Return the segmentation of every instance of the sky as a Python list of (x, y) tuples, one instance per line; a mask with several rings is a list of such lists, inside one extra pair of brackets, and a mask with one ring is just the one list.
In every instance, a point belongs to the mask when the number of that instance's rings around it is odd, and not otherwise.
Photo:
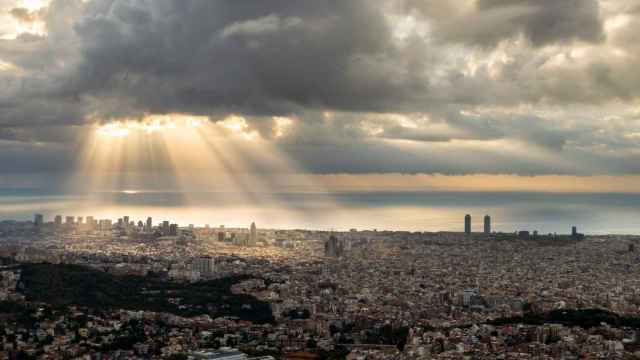
[(640, 62), (640, 0), (394, 0), (386, 1), (354, 0), (274, 1), (251, 0), (0, 0), (0, 187), (55, 187), (70, 182), (96, 185), (96, 174), (110, 179), (112, 187), (172, 187), (203, 176), (238, 184), (236, 173), (250, 174), (273, 188), (321, 186), (328, 189), (395, 190), (430, 189), (548, 191), (640, 191)]

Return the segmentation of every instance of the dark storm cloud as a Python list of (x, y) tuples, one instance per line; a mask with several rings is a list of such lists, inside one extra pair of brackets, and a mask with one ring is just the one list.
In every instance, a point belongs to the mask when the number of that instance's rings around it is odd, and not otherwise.
[(597, 42), (603, 40), (604, 36), (598, 0), (476, 0), (476, 10), (470, 14), (463, 15), (451, 22), (445, 22), (442, 28), (443, 36), (448, 39), (486, 46), (490, 46), (503, 39), (521, 34), (531, 41), (534, 46), (541, 46), (554, 43), (578, 40), (589, 42)]
[(367, 1), (322, 1), (304, 2), (274, 1), (191, 1), (164, 0), (144, 3), (96, 0), (86, 12), (94, 16), (86, 16), (75, 26), (81, 45), (82, 62), (71, 87), (86, 94), (120, 96), (131, 99), (141, 111), (210, 113), (215, 111), (261, 114), (275, 114), (293, 111), (299, 108), (335, 108), (354, 111), (393, 108), (407, 102), (415, 91), (424, 92), (426, 85), (419, 75), (404, 73), (401, 67), (410, 59), (391, 40), (389, 25), (378, 7)]
[[(565, 108), (616, 101), (632, 103), (639, 95), (636, 48), (638, 21), (634, 16), (627, 29), (610, 38), (604, 34), (602, 10), (596, 0), (479, 0), (466, 7), (461, 2), (433, 0), (397, 0), (389, 4), (366, 0), (263, 1), (259, 0), (91, 0), (53, 0), (48, 8), (35, 12), (13, 7), (10, 16), (22, 22), (43, 22), (47, 35), (21, 34), (14, 40), (0, 40), (0, 68), (0, 149), (8, 148), (0, 162), (12, 167), (9, 154), (25, 159), (19, 170), (70, 166), (71, 161), (51, 162), (70, 157), (73, 150), (56, 147), (70, 142), (74, 129), (90, 122), (140, 117), (147, 113), (185, 113), (209, 115), (215, 120), (234, 113), (245, 116), (250, 126), (313, 172), (327, 172), (558, 173), (621, 172), (634, 158), (626, 153), (591, 154), (594, 148), (627, 149), (637, 146), (635, 138), (624, 133), (639, 129), (615, 128), (600, 118), (576, 115), (515, 112), (519, 106)], [(608, 51), (590, 53), (588, 63), (572, 54), (575, 44), (607, 47), (612, 44), (630, 51), (631, 56), (611, 57)], [(545, 156), (533, 157), (482, 147), (483, 142), (511, 142)], [(297, 121), (281, 140), (273, 136), (273, 116), (291, 116)], [(415, 120), (414, 126), (402, 124), (388, 113), (403, 114)], [(475, 107), (503, 109), (474, 112)], [(335, 113), (333, 120), (327, 120), (324, 111)], [(422, 30), (419, 21), (429, 23)], [(529, 41), (514, 41), (522, 36)]]

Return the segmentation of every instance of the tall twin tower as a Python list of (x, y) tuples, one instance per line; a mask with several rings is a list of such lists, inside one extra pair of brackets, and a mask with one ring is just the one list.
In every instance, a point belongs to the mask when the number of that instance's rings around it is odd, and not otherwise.
[[(484, 234), (490, 234), (491, 232), (491, 218), (489, 215), (485, 215), (484, 220)], [(471, 234), (471, 222), (472, 220), (471, 215), (467, 214), (465, 217), (465, 234)]]

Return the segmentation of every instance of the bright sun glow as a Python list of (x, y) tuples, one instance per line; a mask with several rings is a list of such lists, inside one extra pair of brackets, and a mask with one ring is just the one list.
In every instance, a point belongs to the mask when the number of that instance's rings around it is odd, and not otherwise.
[[(231, 194), (239, 194), (243, 201), (271, 205), (275, 208), (283, 206), (272, 194), (289, 187), (294, 179), (296, 187), (322, 192), (324, 188), (306, 176), (304, 171), (271, 143), (262, 139), (260, 134), (246, 118), (236, 115), (213, 121), (208, 117), (179, 114), (153, 115), (149, 114), (140, 119), (122, 119), (96, 126), (91, 135), (81, 140), (78, 163), (78, 175), (72, 186), (85, 189), (92, 193), (115, 192), (129, 194), (133, 191), (173, 190), (186, 194), (182, 200), (186, 204), (199, 202), (195, 191), (201, 191)], [(294, 125), (294, 118), (271, 118), (272, 134), (282, 137)]]
[(21, 3), (21, 7), (25, 8), (31, 11), (38, 10), (42, 8), (47, 6), (49, 2), (48, 0), (22, 0)]
[(147, 134), (169, 130), (178, 129), (192, 129), (200, 127), (205, 122), (209, 120), (205, 117), (176, 115), (150, 115), (141, 120), (127, 120), (112, 122), (101, 126), (97, 129), (97, 133), (102, 136), (112, 137), (116, 138), (123, 137), (127, 137), (134, 132), (139, 132)]

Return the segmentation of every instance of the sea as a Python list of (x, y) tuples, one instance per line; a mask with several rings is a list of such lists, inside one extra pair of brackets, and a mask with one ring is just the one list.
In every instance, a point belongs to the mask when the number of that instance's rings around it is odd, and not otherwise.
[(587, 234), (640, 234), (640, 194), (610, 193), (541, 193), (519, 192), (354, 192), (314, 193), (302, 192), (248, 193), (142, 191), (126, 191), (91, 193), (60, 193), (39, 189), (0, 189), (0, 220), (32, 220), (35, 213), (42, 213), (48, 222), (56, 215), (115, 219), (126, 216), (136, 221), (152, 217), (155, 224), (167, 219), (180, 225), (246, 227), (255, 221), (259, 228), (327, 230), (343, 231), (353, 229), (363, 230), (446, 231), (463, 231), (464, 215), (471, 214), (473, 231), (481, 231), (485, 214), (491, 216), (493, 230), (504, 232), (524, 230), (563, 234), (569, 233), (572, 226), (577, 226), (579, 232)]

